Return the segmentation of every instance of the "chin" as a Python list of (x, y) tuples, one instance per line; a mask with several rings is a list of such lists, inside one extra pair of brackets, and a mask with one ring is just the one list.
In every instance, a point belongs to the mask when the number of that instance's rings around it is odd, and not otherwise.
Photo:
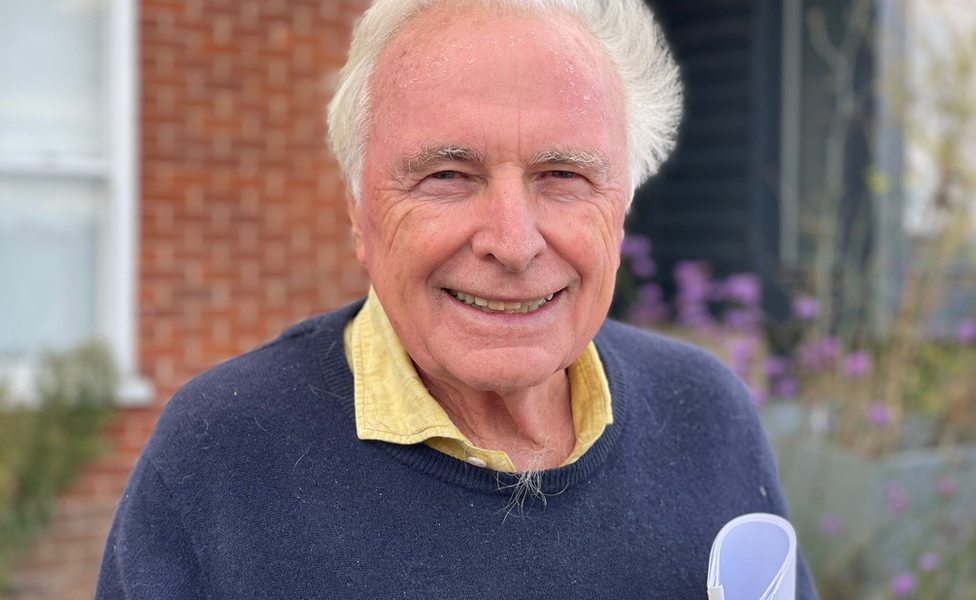
[(448, 366), (452, 375), (466, 385), (476, 390), (501, 394), (516, 393), (542, 384), (565, 367), (555, 360), (542, 360), (537, 356), (526, 355), (515, 350), (496, 350), (491, 353), (505, 353), (505, 356), (495, 356), (493, 360), (476, 360), (484, 357), (484, 353), (477, 353), (463, 364)]

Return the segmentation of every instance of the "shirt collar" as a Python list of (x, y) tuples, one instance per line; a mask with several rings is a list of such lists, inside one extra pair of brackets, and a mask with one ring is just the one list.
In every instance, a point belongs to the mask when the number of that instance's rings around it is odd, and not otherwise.
[[(359, 314), (348, 324), (345, 331), (346, 357), (354, 376), (355, 409), (357, 434), (360, 439), (402, 444), (426, 443), (437, 450), (479, 466), (485, 466), (497, 471), (512, 472), (516, 470), (509, 456), (503, 451), (479, 448), (470, 442), (451, 420), (439, 403), (429, 394), (376, 295), (371, 287), (367, 300)], [(596, 441), (612, 421), (609, 385), (595, 346), (591, 341), (578, 359), (569, 367), (572, 413), (577, 438), (574, 450), (562, 465), (571, 464), (580, 458)]]

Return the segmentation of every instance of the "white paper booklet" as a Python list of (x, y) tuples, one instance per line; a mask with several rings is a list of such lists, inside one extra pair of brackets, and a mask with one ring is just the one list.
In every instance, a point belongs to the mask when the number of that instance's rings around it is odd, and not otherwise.
[(788, 521), (778, 516), (764, 513), (754, 513), (737, 517), (724, 526), (714, 540), (710, 554), (707, 584), (709, 600), (795, 600), (796, 574), (796, 537), (794, 529)]

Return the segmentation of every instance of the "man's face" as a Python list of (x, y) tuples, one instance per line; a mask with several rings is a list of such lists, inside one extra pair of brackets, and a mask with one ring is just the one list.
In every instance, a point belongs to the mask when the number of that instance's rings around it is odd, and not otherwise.
[(415, 19), (385, 48), (373, 80), (372, 117), (365, 157), (361, 204), (350, 208), (357, 240), (357, 257), (367, 266), (371, 281), (405, 349), (422, 372), (454, 386), (504, 393), (539, 385), (574, 361), (598, 331), (611, 303), (628, 193), (624, 107), (616, 77), (598, 45), (582, 27), (568, 18), (432, 11)]

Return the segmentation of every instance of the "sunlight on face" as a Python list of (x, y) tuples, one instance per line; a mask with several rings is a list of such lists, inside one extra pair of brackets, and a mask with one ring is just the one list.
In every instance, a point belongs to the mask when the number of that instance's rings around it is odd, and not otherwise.
[(367, 266), (373, 285), (407, 352), (423, 371), (438, 379), (479, 390), (503, 392), (521, 390), (539, 384), (574, 361), (594, 336), (606, 316), (612, 298), (628, 192), (624, 106), (615, 75), (602, 50), (583, 28), (568, 18), (433, 12), (413, 20), (385, 49), (373, 82), (372, 124), (368, 135), (361, 204), (351, 208), (359, 259)]

